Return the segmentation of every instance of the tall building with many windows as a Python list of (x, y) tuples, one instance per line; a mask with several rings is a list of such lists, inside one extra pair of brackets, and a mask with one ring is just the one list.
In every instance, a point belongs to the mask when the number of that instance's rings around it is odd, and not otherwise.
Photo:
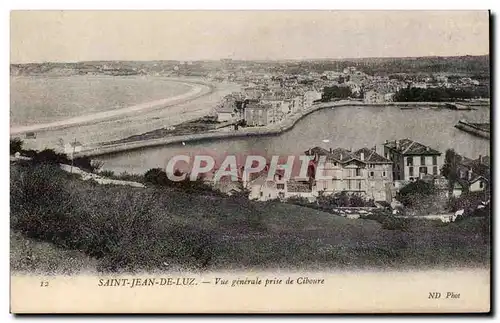
[[(313, 188), (317, 193), (321, 192), (326, 195), (342, 192), (357, 193), (376, 201), (384, 201), (387, 199), (386, 192), (386, 184), (392, 183), (392, 161), (389, 160), (378, 154), (374, 148), (362, 148), (356, 151), (340, 148), (327, 150), (319, 147), (314, 147), (305, 152), (307, 155), (312, 157), (311, 169), (309, 173), (313, 182)], [(321, 157), (325, 160), (325, 164), (320, 163)], [(318, 169), (321, 164), (322, 169)]]
[(417, 179), (427, 174), (434, 175), (440, 175), (440, 171), (442, 167), (443, 163), (442, 153), (430, 147), (409, 139), (400, 139), (402, 140), (387, 141), (384, 145), (384, 151), (385, 157), (393, 162), (393, 177), (395, 181), (407, 181)]

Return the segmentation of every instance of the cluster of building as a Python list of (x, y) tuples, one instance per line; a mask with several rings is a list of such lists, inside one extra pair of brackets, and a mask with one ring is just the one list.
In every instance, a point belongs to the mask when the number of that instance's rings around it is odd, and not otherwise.
[(465, 191), (474, 192), (487, 190), (489, 178), (489, 158), (481, 156), (475, 160), (464, 158), (459, 168), (460, 178), (451, 191), (447, 179), (440, 174), (444, 162), (442, 153), (428, 146), (409, 139), (400, 140), (386, 141), (383, 145), (383, 152), (378, 153), (376, 147), (353, 150), (343, 148), (327, 149), (316, 147), (309, 149), (304, 153), (311, 158), (307, 173), (307, 178), (303, 180), (285, 179), (283, 170), (278, 169), (270, 180), (265, 169), (261, 174), (255, 174), (248, 182), (243, 182), (243, 186), (249, 190), (249, 198), (262, 201), (277, 199), (285, 200), (292, 197), (301, 197), (313, 201), (320, 195), (330, 195), (342, 192), (359, 195), (367, 200), (382, 201), (389, 203), (393, 202), (397, 193), (401, 188), (415, 180), (432, 181), (445, 197), (459, 196)]
[[(407, 87), (418, 88), (459, 88), (480, 85), (479, 81), (466, 77), (455, 77), (437, 73), (431, 76), (422, 76), (399, 74), (395, 76), (368, 75), (354, 67), (348, 67), (340, 71), (333, 71), (327, 70), (322, 73), (312, 72), (305, 74), (296, 75), (281, 73), (255, 72), (250, 69), (243, 69), (238, 72), (232, 72), (224, 78), (240, 84), (245, 88), (242, 93), (245, 98), (256, 100), (261, 100), (261, 96), (268, 99), (262, 101), (262, 106), (258, 109), (270, 109), (265, 101), (280, 101), (286, 104), (297, 98), (309, 93), (309, 98), (305, 98), (304, 107), (311, 104), (307, 99), (312, 98), (312, 102), (321, 98), (322, 91), (326, 87), (336, 86), (349, 88), (351, 93), (351, 99), (361, 100), (365, 103), (370, 104), (392, 102), (395, 94), (400, 90)], [(212, 79), (219, 79), (212, 75)]]
[(321, 99), (322, 95), (321, 91), (311, 85), (301, 85), (294, 83), (288, 83), (273, 79), (269, 79), (264, 82), (247, 84), (241, 92), (232, 93), (224, 97), (215, 109), (218, 121), (221, 122), (240, 123), (245, 126), (255, 127), (256, 126), (265, 126), (282, 122), (288, 116), (309, 108), (313, 105), (314, 102)]
[(476, 159), (471, 159), (462, 156), (457, 166), (457, 179), (454, 184), (452, 193), (454, 197), (459, 197), (465, 192), (478, 192), (485, 191), (488, 186), (490, 175), (490, 160), (489, 156), (480, 156)]

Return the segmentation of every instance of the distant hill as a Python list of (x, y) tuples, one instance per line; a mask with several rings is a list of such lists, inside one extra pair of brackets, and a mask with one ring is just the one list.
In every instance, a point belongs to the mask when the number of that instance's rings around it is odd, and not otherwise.
[(233, 60), (229, 62), (215, 61), (192, 61), (187, 65), (180, 61), (167, 60), (161, 61), (94, 61), (70, 63), (51, 63), (53, 62), (22, 64), (11, 64), (11, 75), (94, 74), (122, 73), (127, 74), (150, 73), (170, 71), (176, 66), (186, 71), (206, 72), (223, 69), (228, 70), (238, 69), (239, 66), (245, 65), (246, 67), (264, 69), (272, 72), (297, 73), (322, 72), (326, 70), (341, 70), (349, 66), (354, 66), (368, 74), (375, 75), (382, 75), (402, 73), (438, 73), (467, 74), (482, 79), (488, 79), (490, 74), (490, 62), (489, 55), (482, 56), (424, 57), (384, 58), (323, 59), (264, 61), (253, 61)]

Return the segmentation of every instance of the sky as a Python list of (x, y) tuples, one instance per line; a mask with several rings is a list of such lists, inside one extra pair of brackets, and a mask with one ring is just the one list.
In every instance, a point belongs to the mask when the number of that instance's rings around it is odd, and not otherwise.
[(489, 16), (487, 11), (11, 11), (11, 63), (48, 62), (70, 62), (96, 60), (193, 60), (230, 58), (252, 60), (269, 59), (273, 60), (288, 59), (435, 56), (483, 55), (489, 54)]

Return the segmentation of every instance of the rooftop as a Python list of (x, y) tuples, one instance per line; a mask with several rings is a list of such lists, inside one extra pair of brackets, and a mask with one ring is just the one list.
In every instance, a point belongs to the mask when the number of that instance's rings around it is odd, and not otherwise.
[(415, 141), (405, 138), (407, 139), (396, 140), (392, 141), (388, 141), (383, 145), (386, 147), (393, 150), (405, 155), (440, 155), (442, 153), (430, 147)]
[(367, 163), (391, 163), (393, 162), (380, 155), (376, 153), (375, 149), (363, 148), (359, 149), (354, 152), (344, 148), (337, 148), (329, 150), (319, 147), (315, 147), (305, 152), (307, 156), (308, 155), (312, 155), (327, 156), (327, 160), (328, 159), (334, 160), (343, 163), (353, 160), (361, 161)]

